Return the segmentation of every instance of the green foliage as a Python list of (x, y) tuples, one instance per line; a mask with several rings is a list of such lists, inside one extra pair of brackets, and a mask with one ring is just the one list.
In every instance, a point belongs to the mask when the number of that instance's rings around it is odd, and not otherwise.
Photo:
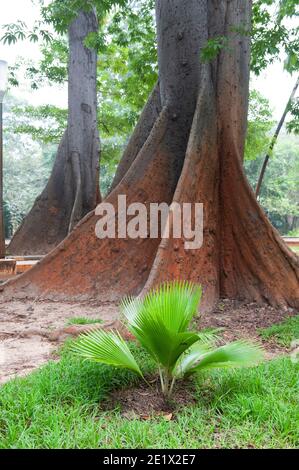
[(142, 373), (131, 352), (125, 341), (123, 339), (119, 334), (112, 332), (108, 332), (101, 330), (96, 330), (81, 337), (73, 347), (73, 351), (77, 353), (82, 357), (93, 361), (131, 370), (142, 377)]
[(50, 43), (52, 39), (52, 34), (48, 30), (44, 29), (42, 23), (38, 22), (33, 26), (32, 30), (29, 30), (25, 23), (21, 20), (17, 20), (16, 23), (2, 25), (3, 30), (4, 28), (4, 33), (0, 40), (2, 42), (9, 45), (14, 44), (18, 41), (27, 39), (31, 42), (35, 43), (39, 41), (43, 41), (45, 43)]
[(286, 234), (290, 237), (294, 237), (299, 238), (299, 226), (298, 228), (291, 230)]
[(247, 133), (245, 147), (245, 160), (253, 160), (262, 155), (265, 155), (269, 148), (271, 137), (271, 131), (274, 125), (272, 113), (268, 100), (263, 97), (258, 91), (252, 90), (250, 93), (249, 105), (248, 122)]
[(93, 9), (97, 12), (98, 19), (101, 22), (110, 10), (114, 7), (118, 6), (122, 7), (130, 0), (53, 0), (49, 3), (42, 0), (43, 7), (42, 8), (42, 16), (45, 23), (52, 25), (57, 33), (62, 34), (66, 32), (70, 23), (73, 21), (81, 10), (86, 11)]
[(261, 352), (258, 347), (254, 348), (252, 344), (244, 341), (235, 341), (235, 342), (225, 345), (216, 349), (212, 350), (210, 345), (196, 343), (189, 349), (188, 353), (177, 363), (175, 373), (177, 377), (182, 377), (206, 370), (217, 368), (226, 368), (247, 366), (259, 362), (261, 359)]
[(299, 5), (299, 1), (297, 0), (279, 0), (279, 13), (280, 17), (288, 17), (299, 16), (299, 11), (298, 7)]
[(288, 132), (293, 133), (297, 135), (299, 135), (299, 98), (295, 98), (291, 104), (290, 111), (289, 111), (292, 118), (286, 125)]
[(279, 324), (273, 325), (267, 328), (258, 330), (261, 337), (267, 340), (270, 339), (274, 339), (280, 344), (284, 346), (289, 347), (293, 340), (299, 340), (299, 314), (286, 320)]
[(298, 69), (299, 64), (297, 60), (299, 52), (299, 46), (298, 25), (290, 26), (289, 17), (297, 17), (299, 4), (298, 0), (282, 0), (278, 2), (275, 0), (256, 0), (253, 4), (252, 52), (251, 57), (251, 68), (257, 75), (270, 64), (279, 58), (282, 50), (288, 58), (286, 62), (285, 66), (291, 73)]
[(9, 66), (9, 83), (12, 87), (19, 86), (20, 77), (21, 75), (23, 83), (25, 79), (29, 83), (31, 88), (35, 90), (46, 85), (61, 84), (66, 83), (67, 79), (68, 47), (67, 39), (64, 37), (62, 38), (58, 37), (52, 39), (50, 43), (42, 43), (40, 47), (41, 55), (41, 60), (37, 63), (26, 60), (20, 56), (14, 64)]
[(3, 201), (4, 213), (4, 221), (5, 233), (5, 237), (6, 239), (10, 239), (12, 235), (13, 231), (13, 224), (11, 211), (9, 205), (10, 204), (5, 201)]
[[(266, 212), (272, 223), (281, 233), (286, 234), (299, 223), (299, 219), (298, 192), (297, 177), (299, 169), (298, 164), (298, 139), (294, 136), (287, 136), (285, 132), (280, 135), (270, 159), (264, 179), (260, 195), (260, 202)], [(269, 103), (261, 94), (254, 90), (250, 94), (247, 136), (245, 146), (245, 169), (248, 178), (254, 190), (255, 189), (262, 164), (265, 157), (269, 150), (269, 146), (274, 132), (274, 123)], [(294, 119), (286, 123), (286, 128), (296, 134), (296, 124)]]
[[(156, 35), (153, 8), (154, 4), (153, 0), (147, 1), (142, 0), (138, 2), (132, 2), (131, 7), (124, 8), (114, 14), (111, 18), (106, 27), (106, 34), (113, 39), (107, 45), (105, 56), (99, 56), (99, 60), (103, 60), (102, 72), (106, 71), (113, 80), (121, 80), (118, 90), (119, 98), (122, 93), (133, 108), (135, 105), (135, 111), (139, 112), (143, 106), (158, 77)], [(104, 81), (99, 77), (100, 85)], [(115, 82), (111, 83), (116, 86)], [(111, 87), (112, 90), (117, 88)]]
[[(197, 312), (202, 293), (200, 287), (187, 282), (175, 282), (161, 285), (158, 289), (147, 294), (144, 299), (132, 298), (126, 298), (121, 305), (121, 310), (127, 321), (129, 330), (149, 353), (159, 368), (162, 391), (167, 398), (171, 395), (175, 380), (206, 369), (228, 367), (235, 367), (256, 364), (262, 357), (262, 352), (258, 346), (244, 342), (235, 342), (215, 349), (215, 332), (193, 332), (188, 330), (191, 321)], [(120, 367), (127, 367), (141, 375), (142, 374), (130, 351), (119, 335), (102, 331), (84, 334), (73, 347), (74, 352), (87, 359)]]
[(67, 110), (62, 109), (52, 105), (32, 106), (23, 104), (13, 108), (12, 111), (16, 117), (21, 117), (21, 122), (16, 122), (11, 130), (21, 134), (30, 135), (32, 139), (45, 144), (54, 143), (58, 144), (66, 128), (67, 118)]
[(100, 319), (94, 319), (86, 317), (72, 317), (74, 318), (70, 318), (67, 323), (69, 325), (83, 325), (94, 324), (98, 324), (102, 323), (102, 320)]
[(4, 197), (6, 204), (6, 208), (8, 219), (6, 219), (6, 226), (9, 230), (8, 235), (16, 229), (30, 209), (35, 199), (41, 192), (45, 186), (52, 166), (56, 148), (51, 145), (42, 145), (26, 135), (20, 135), (15, 132), (16, 128), (23, 125), (23, 118), (18, 116), (15, 111), (15, 107), (22, 107), (27, 105), (8, 94), (5, 100), (4, 109)]
[(228, 47), (229, 41), (228, 43), (228, 38), (224, 36), (219, 36), (212, 38), (208, 39), (204, 47), (202, 48), (201, 53), (201, 61), (205, 63), (205, 62), (209, 62), (216, 58), (221, 51), (226, 47)]
[[(299, 0), (255, 0), (253, 3), (252, 27), (250, 28), (246, 25), (237, 25), (231, 29), (230, 33), (235, 33), (241, 35), (251, 35), (251, 70), (257, 75), (269, 65), (280, 57), (282, 50), (286, 55), (285, 68), (291, 73), (299, 70), (299, 37), (298, 33), (299, 29), (297, 25), (290, 26), (290, 19), (295, 19), (298, 15)], [(216, 58), (223, 49), (230, 47), (230, 42), (228, 36), (215, 36), (208, 39), (201, 52), (201, 61), (208, 62)]]
[(101, 160), (106, 169), (103, 180), (107, 180), (107, 176), (113, 174), (128, 139), (136, 123), (142, 109), (157, 80), (157, 58), (155, 34), (155, 26), (153, 20), (151, 6), (152, 2), (143, 1), (137, 2), (132, 2), (132, 8), (123, 9), (108, 17), (104, 27), (104, 34), (108, 39), (104, 48), (99, 51), (98, 68), (99, 112), (98, 116), (102, 143), (102, 153)]
[(50, 45), (48, 44), (41, 47), (42, 58), (38, 65), (37, 72), (34, 76), (28, 74), (28, 78), (38, 83), (38, 85), (46, 83), (45, 81), (51, 85), (51, 84), (55, 83), (60, 84), (64, 83), (67, 79), (68, 46), (67, 40), (63, 37), (64, 38), (53, 38)]
[[(299, 221), (298, 186), (299, 160), (298, 162), (299, 145), (299, 141), (298, 137), (282, 133), (275, 147), (268, 164), (260, 194), (260, 202), (272, 223), (282, 234), (287, 234), (290, 230), (295, 229)], [(245, 162), (245, 170), (250, 183), (255, 188), (265, 154), (261, 154), (257, 159)]]
[(25, 27), (25, 23), (19, 20), (14, 24), (6, 24), (2, 26), (5, 31), (5, 32), (1, 38), (1, 41), (5, 44), (10, 44), (8, 45), (14, 44), (19, 40), (23, 40), (27, 37), (24, 31)]

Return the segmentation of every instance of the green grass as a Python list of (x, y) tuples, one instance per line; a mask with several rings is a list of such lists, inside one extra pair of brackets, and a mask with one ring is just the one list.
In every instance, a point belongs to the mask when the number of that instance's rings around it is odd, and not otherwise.
[[(101, 410), (100, 405), (111, 390), (137, 383), (139, 379), (130, 372), (84, 361), (70, 355), (67, 345), (62, 351), (60, 363), (51, 362), (26, 378), (12, 380), (0, 389), (0, 448), (209, 448), (218, 447), (222, 448), (249, 447), (265, 448), (297, 447), (299, 443), (298, 426), (299, 413), (298, 394), (298, 380), (299, 364), (293, 364), (287, 357), (268, 362), (255, 368), (235, 371), (219, 371), (198, 377), (194, 383), (196, 404), (189, 405), (175, 414), (175, 419), (169, 422), (159, 416), (147, 421), (125, 419), (117, 408), (109, 412)], [(148, 373), (153, 371), (153, 364), (145, 352), (133, 344), (134, 352)]]
[(95, 324), (101, 323), (104, 322), (100, 319), (93, 319), (85, 317), (72, 317), (74, 318), (70, 318), (67, 323), (69, 325), (78, 325)]
[(280, 344), (284, 346), (289, 347), (293, 340), (299, 339), (299, 315), (289, 318), (281, 323), (272, 326), (265, 329), (260, 329), (259, 332), (262, 338), (267, 339), (272, 338), (276, 340)]

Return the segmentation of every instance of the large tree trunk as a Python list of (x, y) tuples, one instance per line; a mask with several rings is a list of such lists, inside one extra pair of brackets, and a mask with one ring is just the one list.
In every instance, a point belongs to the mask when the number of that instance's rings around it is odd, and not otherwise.
[[(147, 113), (143, 113), (138, 128), (142, 131), (139, 137), (140, 151), (132, 156), (132, 160), (123, 164), (123, 177), (106, 200), (115, 205), (118, 194), (126, 194), (129, 202), (179, 202), (204, 202), (204, 233), (203, 246), (196, 250), (185, 250), (185, 239), (117, 239), (97, 240), (94, 233), (97, 218), (91, 212), (65, 241), (36, 267), (18, 279), (4, 285), (4, 296), (52, 298), (115, 300), (128, 293), (141, 294), (166, 279), (188, 279), (203, 285), (204, 292), (202, 309), (208, 310), (223, 296), (280, 305), (298, 306), (298, 259), (287, 247), (261, 210), (244, 175), (242, 164), (247, 117), (249, 78), (250, 37), (235, 31), (250, 28), (251, 2), (247, 0), (157, 0), (157, 25), (159, 49), (159, 84), (162, 109), (146, 139), (142, 120)], [(207, 37), (228, 36), (229, 44), (212, 64), (200, 64), (199, 52)], [(168, 223), (172, 225), (172, 212)]]
[(97, 98), (96, 89), (97, 55), (96, 51), (84, 47), (84, 40), (89, 33), (98, 31), (98, 25), (95, 13), (91, 12), (81, 12), (69, 27), (68, 107), (68, 126), (59, 146), (53, 169), (47, 185), (42, 193), (36, 200), (31, 210), (15, 234), (9, 247), (9, 252), (13, 254), (43, 254), (49, 252), (63, 240), (81, 218), (95, 208), (99, 198), (98, 181), (99, 149), (99, 142), (97, 120)]
[(196, 251), (184, 251), (184, 240), (166, 240), (161, 243), (144, 292), (165, 279), (185, 278), (204, 285), (203, 309), (211, 309), (220, 296), (260, 302), (266, 301), (274, 305), (299, 306), (298, 283), (298, 258), (285, 245), (278, 233), (271, 225), (257, 202), (244, 174), (242, 163), (244, 150), (248, 104), (250, 43), (248, 36), (235, 34), (236, 25), (249, 30), (251, 14), (251, 2), (242, 0), (209, 0), (209, 37), (221, 34), (229, 38), (228, 47), (223, 50), (215, 63), (211, 66), (206, 67), (205, 76), (201, 83), (199, 97), (183, 171), (174, 198), (178, 202), (204, 202), (204, 236), (202, 249)]

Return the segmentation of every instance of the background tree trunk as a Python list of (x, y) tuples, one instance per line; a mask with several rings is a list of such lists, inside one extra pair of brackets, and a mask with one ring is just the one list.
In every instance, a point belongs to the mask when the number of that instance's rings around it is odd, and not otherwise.
[[(83, 220), (63, 243), (32, 270), (4, 286), (4, 296), (73, 299), (93, 299), (114, 301), (126, 294), (142, 294), (164, 280), (185, 279), (202, 284), (204, 291), (202, 309), (210, 310), (220, 297), (226, 297), (298, 307), (298, 258), (288, 249), (259, 206), (244, 174), (242, 165), (247, 119), (249, 78), (250, 40), (246, 31), (250, 28), (251, 0), (157, 0), (157, 18), (160, 96), (162, 109), (146, 140), (119, 183), (106, 199), (116, 207), (118, 194), (127, 194), (127, 203), (142, 202), (148, 206), (150, 202), (204, 203), (204, 245), (198, 250), (185, 250), (185, 239), (114, 239), (98, 240), (94, 233), (97, 219), (92, 212)], [(228, 44), (212, 64), (200, 64), (200, 50), (207, 38), (222, 35), (228, 37)], [(143, 129), (144, 112), (138, 129)], [(173, 217), (170, 212), (169, 223), (171, 227)]]
[(64, 239), (78, 221), (86, 214), (95, 208), (99, 194), (98, 186), (99, 142), (97, 120), (97, 98), (96, 89), (97, 55), (96, 51), (84, 47), (84, 40), (89, 33), (98, 31), (98, 25), (96, 15), (92, 12), (81, 12), (69, 27), (68, 107), (68, 126), (59, 146), (53, 169), (47, 185), (42, 193), (36, 200), (31, 210), (15, 234), (9, 247), (9, 253), (14, 254), (43, 254), (48, 252)]

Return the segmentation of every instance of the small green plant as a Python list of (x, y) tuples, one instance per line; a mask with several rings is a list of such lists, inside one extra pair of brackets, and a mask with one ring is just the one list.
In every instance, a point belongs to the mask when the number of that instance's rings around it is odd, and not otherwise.
[(288, 347), (291, 345), (291, 342), (299, 338), (299, 315), (293, 317), (289, 318), (278, 324), (275, 324), (267, 328), (261, 329), (260, 328), (259, 332), (262, 338), (268, 340), (272, 338), (273, 339), (283, 346)]
[[(208, 369), (217, 368), (239, 367), (255, 364), (261, 360), (263, 356), (260, 346), (243, 341), (238, 341), (219, 347), (215, 347), (218, 333), (214, 330), (198, 332), (188, 330), (191, 321), (198, 309), (202, 293), (201, 287), (187, 282), (175, 282), (161, 285), (158, 289), (147, 294), (143, 299), (128, 297), (122, 301), (121, 310), (127, 322), (127, 327), (149, 353), (157, 364), (159, 372), (162, 390), (165, 397), (170, 397), (176, 380)], [(143, 378), (143, 374), (128, 346), (119, 333), (99, 331), (95, 331), (81, 336), (73, 347), (73, 351), (86, 359), (132, 370)]]
[(74, 318), (70, 318), (67, 323), (69, 325), (81, 325), (94, 324), (98, 324), (104, 322), (100, 319), (95, 319), (84, 317), (72, 317)]

